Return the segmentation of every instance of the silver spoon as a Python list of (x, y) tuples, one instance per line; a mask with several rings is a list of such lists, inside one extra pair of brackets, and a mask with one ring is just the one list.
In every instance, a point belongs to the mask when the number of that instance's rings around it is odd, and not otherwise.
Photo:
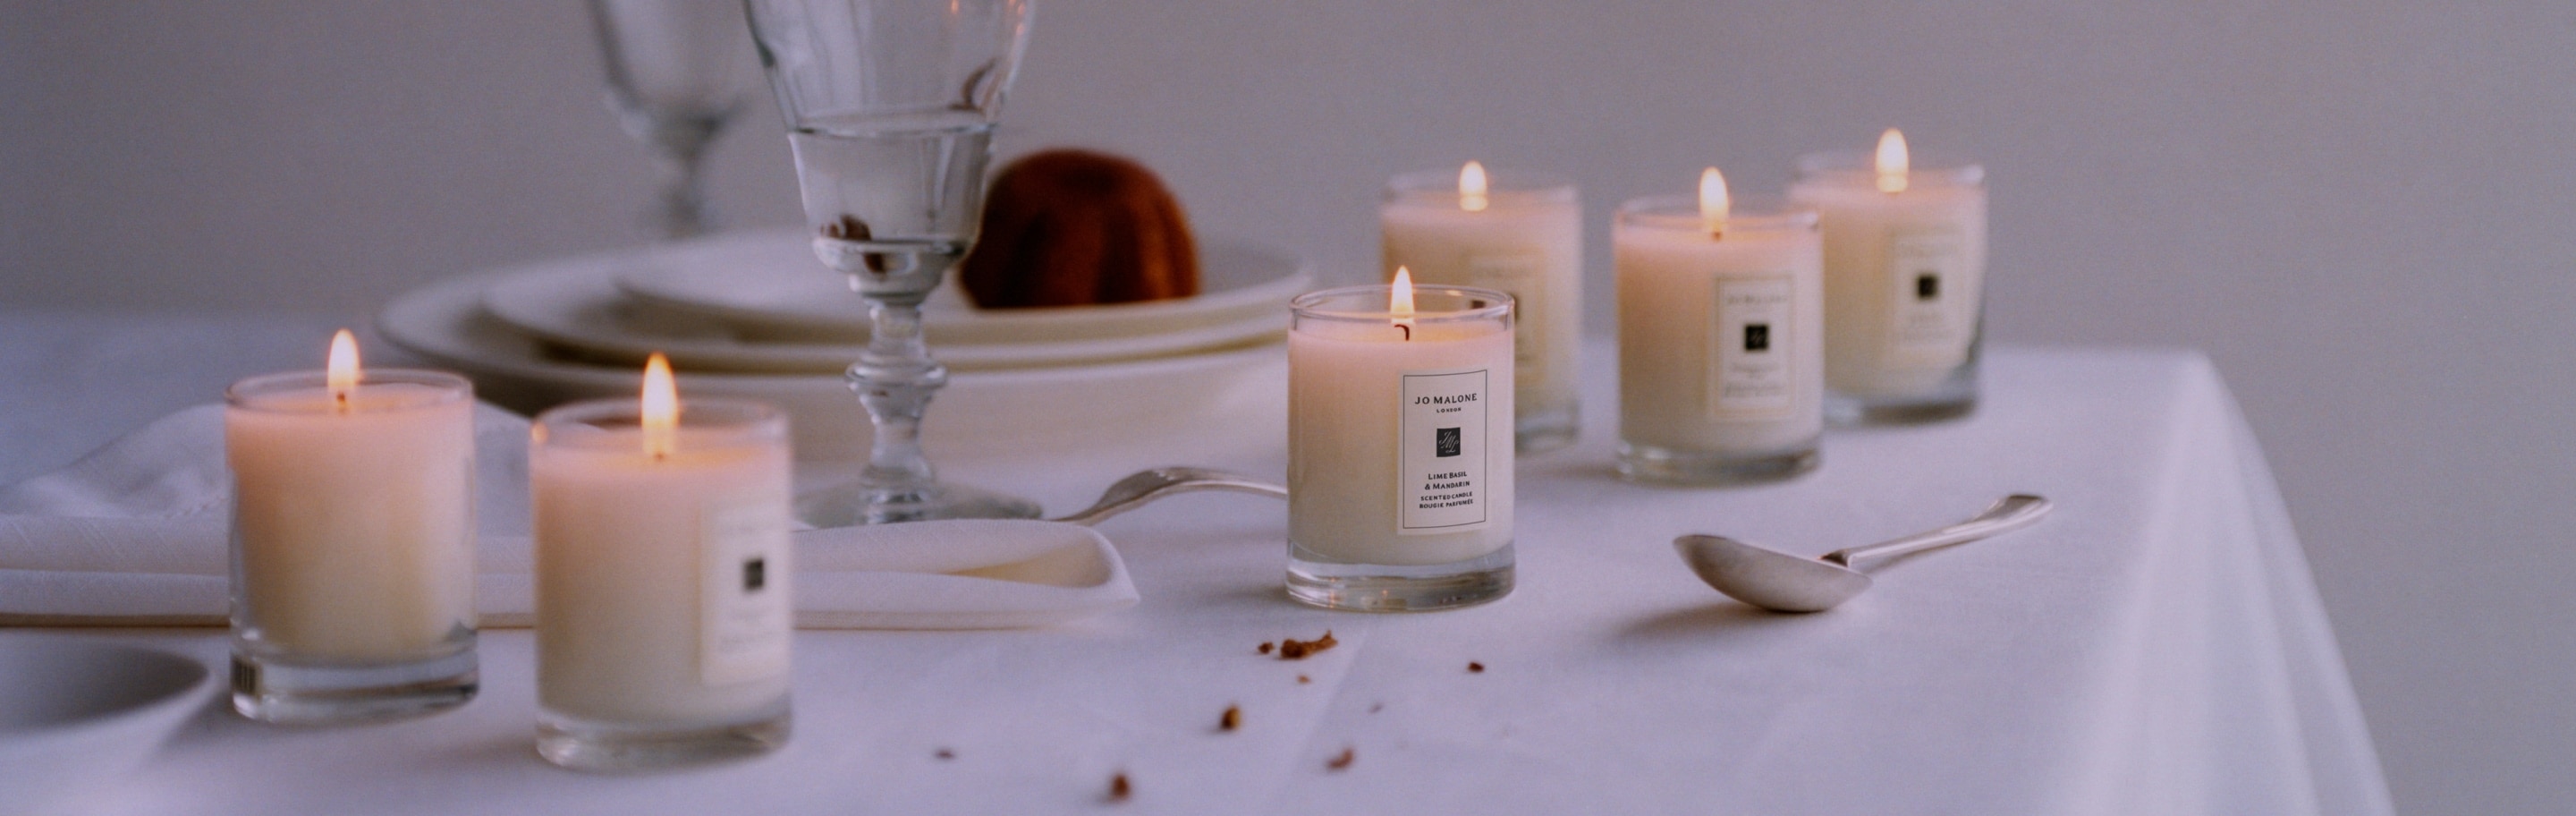
[(1209, 490), (1241, 492), (1285, 498), (1288, 494), (1285, 487), (1238, 474), (1201, 467), (1174, 466), (1151, 469), (1132, 474), (1112, 484), (1093, 505), (1083, 510), (1050, 520), (1090, 525), (1172, 494)]
[(1830, 609), (1871, 587), (1872, 577), (1853, 568), (1856, 562), (1874, 559), (1882, 560), (1976, 540), (2025, 527), (2043, 517), (2051, 507), (2051, 502), (2037, 495), (2013, 494), (1998, 501), (1975, 517), (1955, 525), (1874, 544), (1835, 551), (1814, 559), (1801, 558), (1721, 536), (1694, 534), (1677, 537), (1673, 542), (1685, 561), (1700, 578), (1721, 592), (1747, 604), (1779, 612), (1815, 612)]

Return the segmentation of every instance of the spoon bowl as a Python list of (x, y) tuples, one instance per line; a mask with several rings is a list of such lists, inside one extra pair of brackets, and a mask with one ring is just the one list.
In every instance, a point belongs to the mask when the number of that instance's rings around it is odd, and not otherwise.
[(2028, 526), (2043, 517), (2052, 507), (2048, 499), (2032, 494), (2015, 494), (2003, 498), (1966, 522), (1879, 543), (1836, 551), (1811, 560), (1721, 536), (1694, 533), (1676, 538), (1673, 543), (1690, 569), (1713, 588), (1747, 604), (1774, 611), (1803, 613), (1829, 610), (1870, 588), (1873, 579), (1854, 565), (1867, 560), (1884, 560), (1988, 537)]

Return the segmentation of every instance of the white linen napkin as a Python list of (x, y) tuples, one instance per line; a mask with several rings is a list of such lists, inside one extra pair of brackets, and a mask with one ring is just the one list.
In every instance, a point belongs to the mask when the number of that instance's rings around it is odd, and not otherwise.
[[(228, 523), (230, 481), (224, 461), (221, 405), (183, 409), (102, 447), (67, 468), (0, 489), (0, 625), (224, 625), (229, 608)], [(1134, 605), (1139, 599), (1116, 548), (1091, 528), (1058, 522), (972, 520), (797, 532), (797, 625), (806, 628), (970, 629), (1033, 626), (1086, 617)], [(533, 583), (526, 467), (527, 421), (499, 409), (477, 405), (478, 612), (485, 627), (527, 626), (533, 615)]]

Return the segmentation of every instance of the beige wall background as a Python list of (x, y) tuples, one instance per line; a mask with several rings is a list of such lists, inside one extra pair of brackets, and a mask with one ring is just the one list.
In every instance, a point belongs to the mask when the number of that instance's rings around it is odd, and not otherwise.
[[(1203, 228), (1293, 247), (1338, 280), (1363, 278), (1375, 260), (1373, 200), (1389, 174), (1462, 162), (1555, 169), (1580, 179), (1591, 228), (1593, 332), (1608, 332), (1606, 218), (1625, 197), (1686, 190), (1702, 164), (1720, 164), (1741, 188), (1778, 188), (1798, 152), (1866, 145), (1882, 126), (1904, 126), (1919, 149), (1963, 151), (1987, 164), (1993, 192), (1991, 338), (2001, 343), (2193, 345), (2214, 355), (2265, 442), (2303, 536), (2402, 810), (2425, 813), (2549, 812), (2576, 800), (2576, 676), (2576, 501), (2576, 331), (2576, 7), (2562, 2), (2110, 2), (2103, 0), (1770, 3), (1219, 0), (1183, 3), (1047, 0), (1005, 122), (1004, 152), (1071, 143), (1129, 152), (1163, 171)], [(576, 2), (0, 2), (0, 307), (320, 313), (358, 320), (395, 293), (451, 273), (640, 241), (647, 164), (606, 113), (583, 8)], [(795, 222), (794, 183), (776, 114), (762, 108), (721, 142), (711, 163), (717, 206), (738, 227)]]

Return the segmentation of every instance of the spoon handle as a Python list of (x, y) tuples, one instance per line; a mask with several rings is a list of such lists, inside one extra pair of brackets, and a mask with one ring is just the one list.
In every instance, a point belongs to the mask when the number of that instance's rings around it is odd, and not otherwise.
[(2046, 498), (2029, 494), (2014, 494), (1997, 501), (1980, 514), (1959, 524), (1878, 543), (1835, 551), (1824, 555), (1820, 559), (1849, 567), (1862, 560), (1891, 558), (1931, 549), (1963, 543), (2022, 528), (2044, 517), (2052, 506)]

